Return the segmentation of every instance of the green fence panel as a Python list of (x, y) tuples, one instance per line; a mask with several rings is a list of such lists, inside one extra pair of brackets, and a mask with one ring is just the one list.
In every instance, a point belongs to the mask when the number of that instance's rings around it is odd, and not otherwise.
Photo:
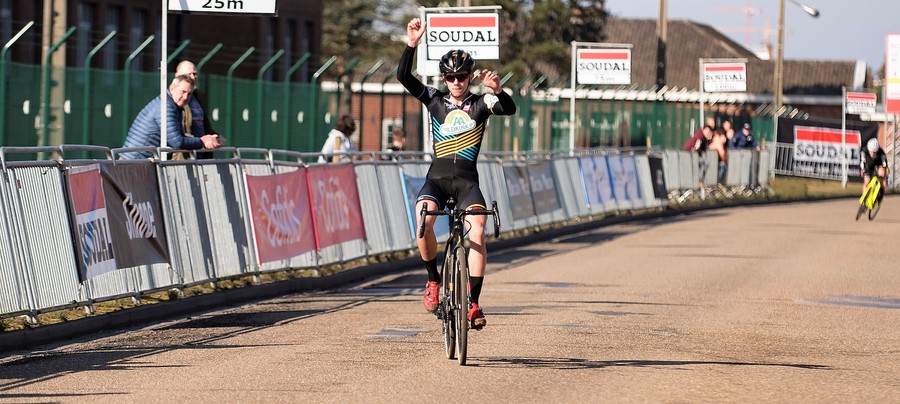
[(0, 128), (4, 134), (3, 146), (37, 146), (38, 134), (38, 121), (41, 111), (41, 71), (40, 66), (11, 63), (7, 65), (8, 81), (6, 99), (2, 106), (6, 112), (6, 128)]

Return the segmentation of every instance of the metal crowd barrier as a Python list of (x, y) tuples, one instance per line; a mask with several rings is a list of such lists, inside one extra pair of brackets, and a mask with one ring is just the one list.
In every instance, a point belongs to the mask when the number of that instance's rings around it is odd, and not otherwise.
[[(66, 146), (58, 147), (0, 149), (0, 160), (3, 164), (0, 196), (0, 318), (23, 315), (33, 319), (39, 313), (80, 306), (90, 309), (97, 302), (131, 296), (138, 302), (147, 293), (278, 271), (340, 265), (356, 259), (416, 249), (415, 222), (407, 205), (418, 189), (408, 189), (403, 176), (424, 179), (429, 166), (427, 155), (410, 153), (387, 159), (372, 153), (354, 153), (353, 163), (367, 240), (350, 241), (281, 261), (259, 265), (253, 245), (245, 175), (272, 175), (318, 164), (317, 154), (268, 149), (224, 148), (213, 159), (156, 161), (146, 160), (116, 160), (116, 154), (126, 149), (109, 149), (92, 146)], [(697, 154), (678, 150), (638, 150), (590, 149), (573, 153), (485, 154), (477, 164), (481, 187), (487, 202), (497, 200), (503, 233), (595, 217), (605, 214), (647, 209), (658, 209), (703, 195), (727, 198), (765, 188), (769, 174), (766, 154), (748, 150), (730, 150), (727, 177), (721, 187), (730, 192), (717, 194), (700, 188)], [(63, 171), (84, 164), (154, 164), (157, 172), (171, 262), (116, 270), (79, 282), (73, 229)], [(504, 167), (525, 167), (525, 171), (546, 170), (549, 164), (558, 205), (543, 206), (545, 212), (514, 220)], [(605, 170), (614, 198), (590, 203), (584, 178), (584, 163)], [(75, 149), (105, 154), (107, 159), (65, 160), (65, 151)], [(59, 156), (54, 159), (9, 162), (5, 156), (16, 153), (40, 153)], [(716, 185), (717, 156), (708, 152), (707, 188)], [(661, 169), (652, 170), (649, 159), (661, 159)], [(552, 191), (548, 191), (541, 203), (552, 202)], [(491, 223), (486, 233), (494, 234)]]

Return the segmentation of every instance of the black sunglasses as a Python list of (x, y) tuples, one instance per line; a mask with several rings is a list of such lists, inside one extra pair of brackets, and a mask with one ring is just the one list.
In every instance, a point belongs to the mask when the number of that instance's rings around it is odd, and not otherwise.
[(464, 73), (450, 74), (446, 74), (442, 77), (448, 82), (462, 82), (469, 78), (469, 73), (465, 72)]

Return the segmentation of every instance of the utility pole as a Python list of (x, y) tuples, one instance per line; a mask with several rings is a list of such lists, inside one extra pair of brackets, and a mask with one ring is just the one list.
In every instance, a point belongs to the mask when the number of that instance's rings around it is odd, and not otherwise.
[[(66, 46), (64, 43), (52, 56), (50, 74), (51, 87), (49, 99), (41, 99), (42, 104), (49, 103), (49, 116), (40, 116), (41, 121), (47, 120), (54, 117), (46, 127), (49, 133), (38, 133), (37, 145), (43, 146), (46, 138), (48, 145), (59, 145), (64, 143), (64, 135), (63, 131), (65, 115), (62, 110), (65, 96), (65, 80)], [(66, 31), (67, 13), (67, 0), (44, 0), (42, 43), (42, 61), (46, 61), (47, 54), (51, 46)], [(42, 86), (48, 84), (42, 81)], [(40, 94), (46, 94), (43, 90)]]
[(667, 41), (667, 0), (660, 0), (659, 5), (659, 16), (657, 26), (657, 57), (656, 80), (657, 89), (661, 89), (665, 85), (666, 79), (666, 63)]

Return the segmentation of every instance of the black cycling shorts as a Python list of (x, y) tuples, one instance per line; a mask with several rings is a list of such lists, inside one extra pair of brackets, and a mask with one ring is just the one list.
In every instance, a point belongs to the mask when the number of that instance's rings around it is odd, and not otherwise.
[(486, 209), (486, 204), (483, 194), (480, 189), (478, 182), (458, 177), (452, 177), (448, 178), (426, 179), (425, 183), (419, 192), (417, 198), (417, 202), (426, 199), (432, 200), (438, 205), (438, 209), (443, 209), (448, 197), (453, 196), (457, 202), (457, 207), (468, 209)]

